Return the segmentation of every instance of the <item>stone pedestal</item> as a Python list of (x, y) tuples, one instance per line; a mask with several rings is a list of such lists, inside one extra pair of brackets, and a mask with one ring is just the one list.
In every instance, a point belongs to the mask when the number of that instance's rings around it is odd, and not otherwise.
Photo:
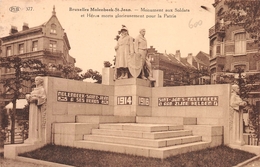
[(142, 113), (143, 112), (147, 113), (151, 113), (151, 103), (152, 91), (151, 82), (148, 80), (141, 79), (137, 78), (131, 78), (129, 79), (116, 80), (115, 83), (115, 87), (114, 106), (115, 104), (114, 111), (114, 115), (121, 116), (137, 116), (138, 113)]
[(29, 144), (33, 144), (41, 142), (42, 140), (41, 131), (42, 133), (41, 124), (41, 115), (40, 110), (36, 104), (34, 103), (30, 103), (29, 112), (29, 130), (28, 139), (24, 141), (24, 143)]
[(233, 131), (234, 139), (234, 143), (232, 144), (242, 145), (246, 144), (245, 143), (243, 139), (243, 111), (240, 110), (240, 111), (234, 114), (234, 133)]
[(159, 70), (153, 70), (153, 77), (156, 81), (155, 82), (154, 87), (163, 87), (163, 71)]
[(116, 69), (112, 68), (110, 68), (106, 67), (108, 68), (103, 68), (102, 71), (102, 84), (105, 85), (114, 85), (114, 70)]

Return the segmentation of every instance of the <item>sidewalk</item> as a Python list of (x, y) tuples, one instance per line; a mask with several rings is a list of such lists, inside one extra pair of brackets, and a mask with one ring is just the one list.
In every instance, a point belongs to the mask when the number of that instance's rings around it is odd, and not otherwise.
[(232, 167), (260, 167), (260, 155), (258, 155), (254, 157), (243, 162), (238, 164), (235, 166)]
[(31, 163), (25, 162), (14, 160), (8, 159), (4, 159), (4, 148), (0, 148), (0, 167), (51, 167), (49, 166), (42, 165)]
[(258, 158), (253, 161), (241, 167), (260, 167), (260, 158)]

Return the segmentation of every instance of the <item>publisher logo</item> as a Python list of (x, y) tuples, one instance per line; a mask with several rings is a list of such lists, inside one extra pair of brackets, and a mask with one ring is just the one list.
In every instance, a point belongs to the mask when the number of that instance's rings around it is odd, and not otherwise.
[(20, 7), (16, 6), (12, 6), (9, 8), (9, 12), (10, 11), (14, 13), (18, 12), (22, 9)]

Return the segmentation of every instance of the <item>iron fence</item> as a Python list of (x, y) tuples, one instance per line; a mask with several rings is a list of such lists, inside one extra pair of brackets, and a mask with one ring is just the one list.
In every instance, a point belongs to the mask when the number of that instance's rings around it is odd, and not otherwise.
[[(24, 140), (28, 138), (28, 131), (24, 130), (17, 130), (16, 129), (15, 134), (14, 140), (15, 144), (20, 144), (24, 143)], [(11, 144), (11, 131), (10, 129), (6, 129), (4, 130), (5, 134), (5, 139), (4, 144)]]

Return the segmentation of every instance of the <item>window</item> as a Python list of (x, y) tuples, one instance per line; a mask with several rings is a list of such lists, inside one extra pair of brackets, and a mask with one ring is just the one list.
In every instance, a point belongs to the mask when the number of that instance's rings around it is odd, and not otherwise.
[(224, 42), (221, 42), (220, 47), (220, 53), (222, 56), (225, 55), (225, 50), (224, 49), (225, 47)]
[(246, 65), (244, 64), (240, 64), (238, 65), (234, 65), (234, 69), (240, 69), (244, 71), (246, 71)]
[(50, 41), (50, 43), (49, 47), (50, 51), (55, 52), (56, 52), (57, 42), (55, 41)]
[(214, 44), (212, 48), (212, 58), (216, 57), (216, 52), (217, 48), (216, 50), (216, 45)]
[(51, 26), (51, 33), (57, 34), (56, 33), (56, 26), (57, 25), (53, 24)]
[(11, 56), (11, 46), (8, 46), (6, 49), (6, 54), (7, 56)]
[(38, 49), (38, 41), (33, 41), (32, 46), (32, 51), (37, 51)]
[(216, 42), (216, 38), (212, 40), (211, 44), (212, 48), (211, 53), (211, 58), (217, 57), (216, 56), (217, 49)]
[(246, 52), (246, 33), (239, 33), (235, 34), (234, 39), (235, 37), (235, 54), (245, 54)]
[(174, 81), (174, 75), (171, 75), (171, 81)]
[(21, 91), (24, 93), (30, 93), (31, 91), (31, 87), (30, 89), (31, 85), (31, 81), (23, 81), (23, 85), (25, 85), (22, 89)]
[(6, 73), (10, 73), (11, 71), (11, 69), (10, 68), (6, 68), (5, 74)]
[(53, 61), (51, 60), (48, 64), (48, 68), (50, 71), (54, 71), (58, 68), (55, 67), (56, 62), (55, 64), (55, 60)]
[(19, 54), (23, 54), (24, 52), (24, 44), (19, 44)]
[(212, 84), (216, 84), (216, 68), (213, 68), (210, 70), (211, 74), (211, 82)]
[(217, 13), (217, 16), (222, 16), (224, 13), (223, 8), (220, 8)]

